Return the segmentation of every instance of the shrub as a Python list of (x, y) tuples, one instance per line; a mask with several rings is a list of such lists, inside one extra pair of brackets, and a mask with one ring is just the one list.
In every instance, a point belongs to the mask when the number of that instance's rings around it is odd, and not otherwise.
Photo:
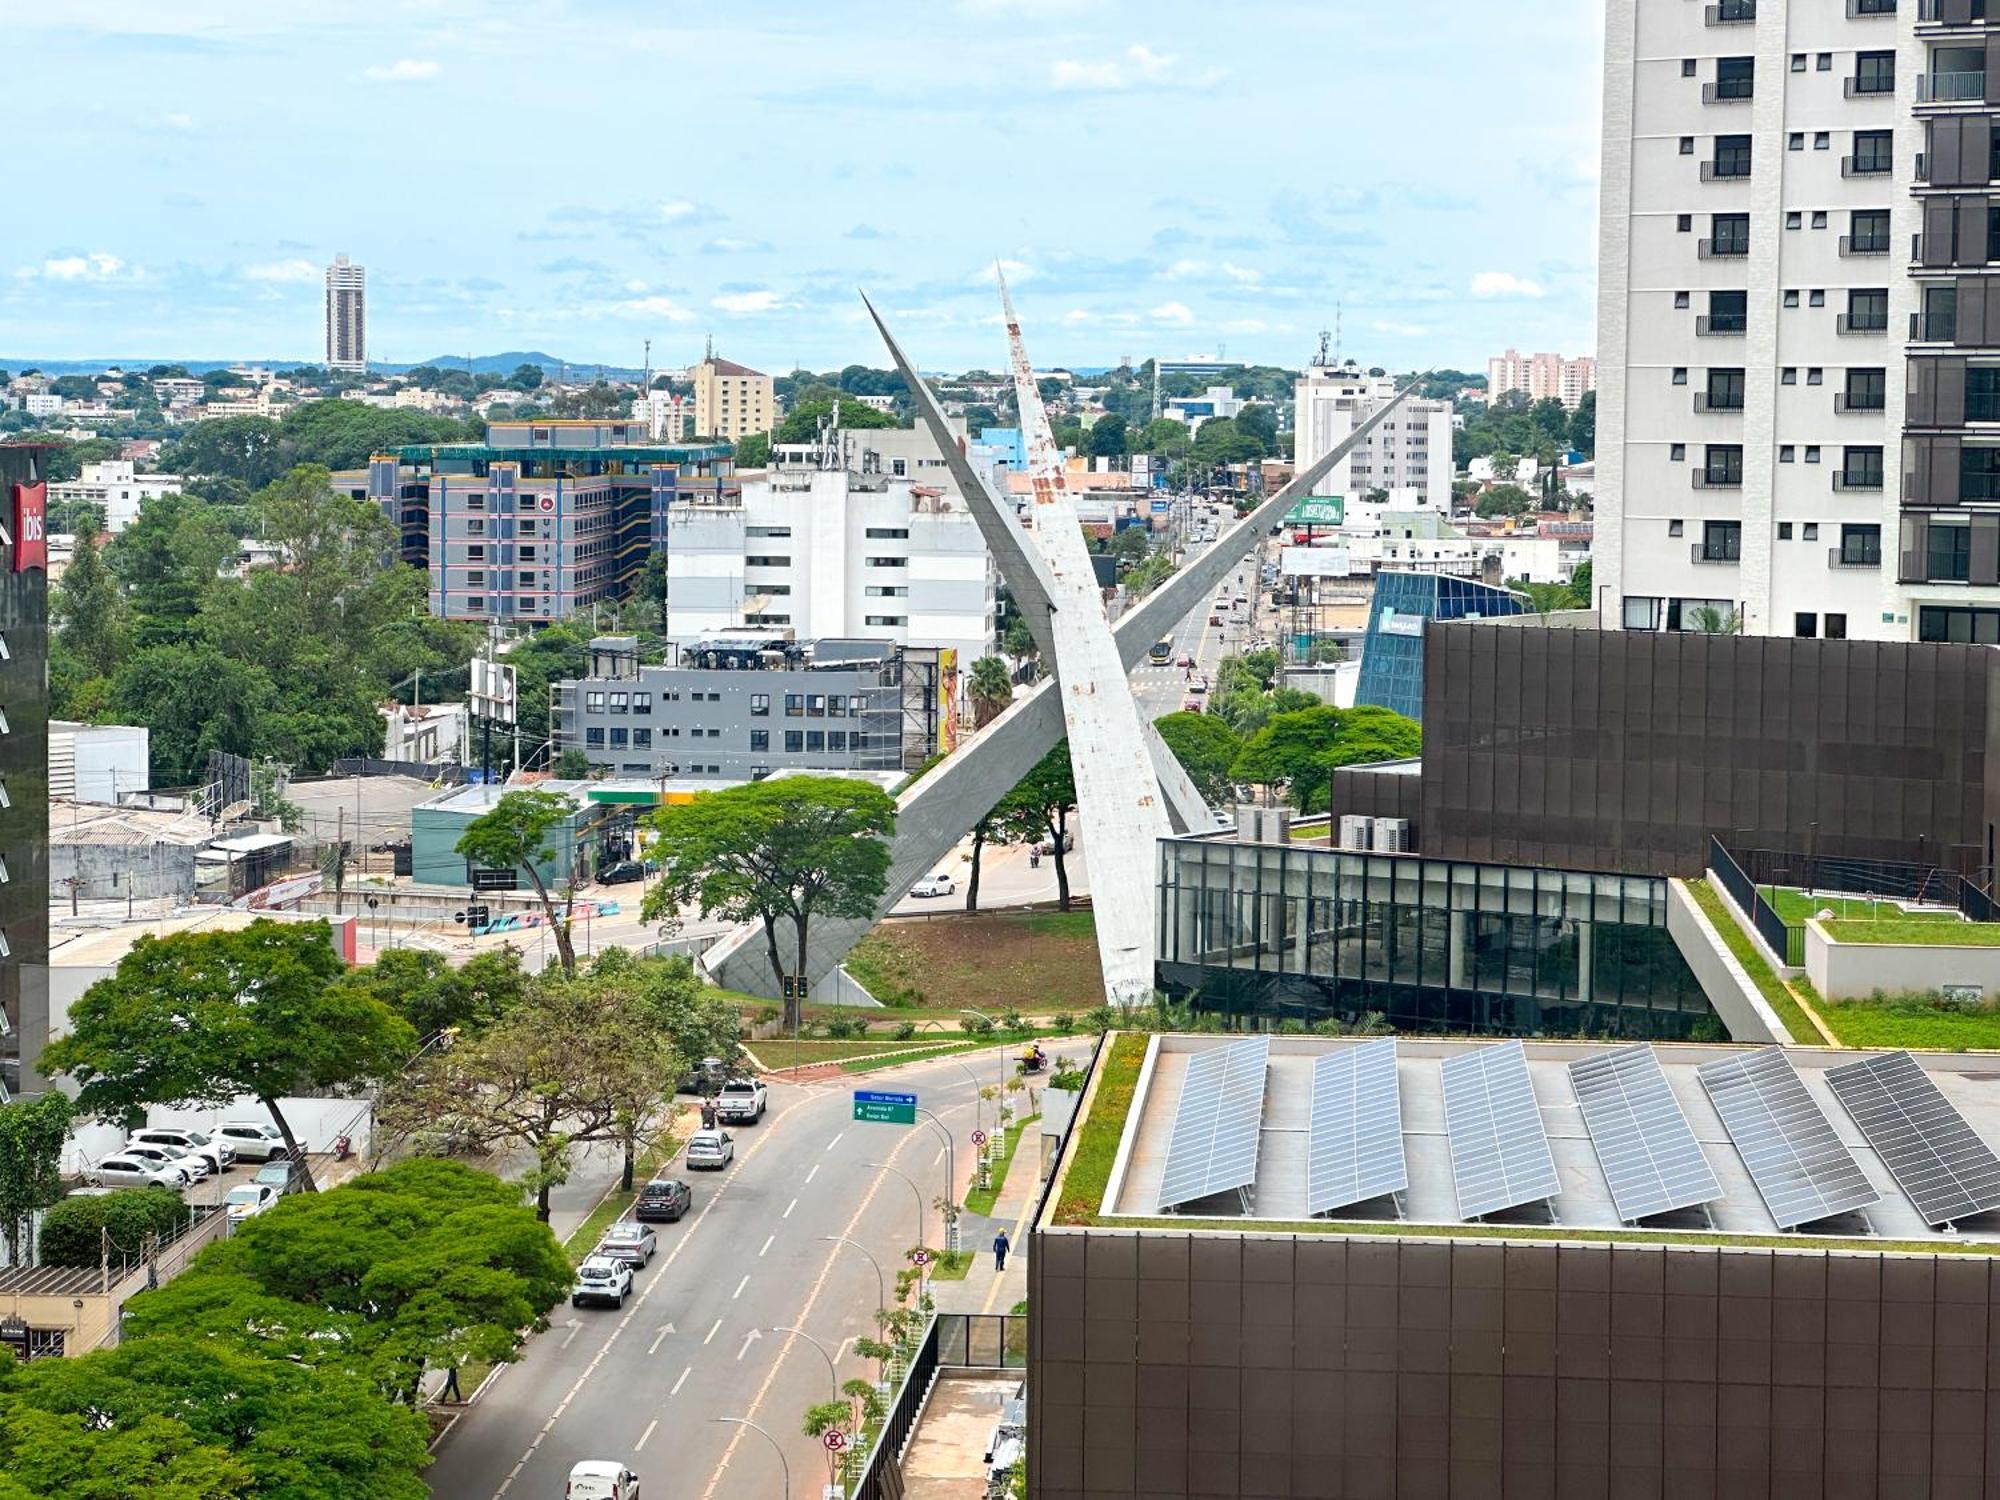
[(917, 1030), (915, 1022), (905, 1020), (901, 1022), (894, 1028), (893, 1035), (894, 1039), (900, 1041), (908, 1041), (915, 1037)]
[(994, 1025), (990, 1020), (976, 1016), (966, 1016), (963, 1025), (963, 1031), (968, 1036), (978, 1038), (986, 1037), (994, 1031)]
[(1077, 1024), (1076, 1016), (1069, 1012), (1058, 1012), (1052, 1018), (1052, 1024), (1057, 1032), (1064, 1035), (1069, 1035), (1075, 1031)]
[(1084, 1023), (1087, 1028), (1100, 1034), (1109, 1030), (1117, 1023), (1119, 1013), (1110, 1005), (1100, 1005), (1091, 1008), (1084, 1015)]
[(135, 1188), (98, 1196), (68, 1198), (50, 1208), (43, 1219), (38, 1243), (44, 1264), (91, 1269), (99, 1265), (103, 1231), (109, 1230), (114, 1260), (137, 1257), (148, 1233), (164, 1238), (180, 1230), (192, 1217), (188, 1206), (174, 1192), (161, 1188)]
[(867, 1022), (859, 1016), (839, 1016), (829, 1020), (824, 1027), (828, 1038), (843, 1040), (857, 1039), (865, 1035), (867, 1030)]
[(1025, 1019), (1020, 1011), (1014, 1008), (1009, 1008), (1002, 1013), (1002, 1024), (1007, 1032), (1018, 1033), (1024, 1032), (1027, 1028)]

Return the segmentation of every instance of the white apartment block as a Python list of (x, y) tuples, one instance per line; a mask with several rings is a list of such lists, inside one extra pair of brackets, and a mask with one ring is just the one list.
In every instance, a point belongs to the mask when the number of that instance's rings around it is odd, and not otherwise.
[(1596, 360), (1589, 356), (1567, 358), (1558, 353), (1537, 353), (1525, 356), (1510, 347), (1500, 356), (1489, 359), (1487, 397), (1489, 401), (1511, 392), (1522, 392), (1532, 401), (1556, 398), (1567, 410), (1574, 410), (1585, 394), (1597, 389)]
[(341, 254), (325, 270), (324, 336), (325, 364), (330, 371), (364, 372), (366, 368), (366, 311), (365, 268), (351, 263), (346, 255)]
[(762, 479), (746, 478), (739, 496), (682, 498), (667, 512), (668, 637), (678, 645), (744, 625), (788, 631), (798, 640), (840, 637), (955, 649), (961, 674), (992, 647), (997, 578), (973, 515), (964, 503), (930, 485), (836, 468), (773, 466)]
[(78, 480), (51, 483), (48, 488), (49, 501), (83, 501), (103, 507), (107, 531), (117, 535), (136, 520), (144, 504), (166, 494), (180, 492), (184, 482), (182, 476), (170, 474), (137, 474), (132, 460), (109, 460), (82, 464)]
[[(1386, 490), (1396, 506), (1449, 510), (1453, 475), (1451, 403), (1410, 398), (1399, 407), (1317, 485), (1313, 493), (1361, 498), (1374, 489)], [(1339, 367), (1312, 365), (1296, 383), (1296, 467), (1301, 472), (1343, 439), (1397, 389), (1393, 378), (1363, 374), (1351, 364)]]
[(2000, 109), (2000, 30), (1989, 35), (1985, 0), (1608, 0), (1600, 255), (1596, 583), (1605, 625), (1680, 630), (1711, 622), (1700, 606), (1735, 615), (1748, 633), (2000, 642), (2000, 300), (1986, 270), (2000, 260), (2000, 219), (1987, 195), (2000, 172), (1993, 131)]

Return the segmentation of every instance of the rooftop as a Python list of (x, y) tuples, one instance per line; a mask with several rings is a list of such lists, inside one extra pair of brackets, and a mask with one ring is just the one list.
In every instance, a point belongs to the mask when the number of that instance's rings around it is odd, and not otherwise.
[[(1106, 1048), (1057, 1194), (1057, 1222), (1089, 1222), (1146, 1229), (1184, 1221), (1190, 1227), (1307, 1228), (1356, 1233), (1473, 1234), (1731, 1242), (1738, 1236), (1767, 1243), (1975, 1249), (2000, 1254), (2000, 1210), (1973, 1214), (1948, 1231), (1929, 1224), (1826, 1081), (1828, 1070), (1897, 1053), (1787, 1047), (1782, 1053), (1877, 1197), (1875, 1202), (1788, 1233), (1781, 1231), (1696, 1070), (1701, 1065), (1773, 1050), (1730, 1045), (1660, 1044), (1651, 1049), (1721, 1194), (1702, 1207), (1676, 1209), (1631, 1223), (1622, 1220), (1571, 1078), (1570, 1064), (1632, 1045), (1614, 1041), (1525, 1041), (1522, 1052), (1558, 1183), (1554, 1196), (1470, 1220), (1460, 1216), (1440, 1066), (1448, 1060), (1507, 1045), (1500, 1039), (1394, 1038), (1399, 1137), (1408, 1186), (1401, 1194), (1340, 1206), (1315, 1219), (1306, 1209), (1316, 1059), (1375, 1039), (1273, 1035), (1255, 1127), (1254, 1175), (1246, 1195), (1226, 1191), (1172, 1208), (1162, 1206), (1162, 1189), (1189, 1063), (1206, 1051), (1246, 1040), (1244, 1034), (1114, 1036)], [(2000, 1060), (1973, 1054), (1911, 1054), (1917, 1066), (1984, 1144), (2000, 1143)], [(1112, 1133), (1116, 1132), (1116, 1159), (1102, 1175)]]
[(49, 842), (55, 845), (73, 845), (146, 847), (156, 843), (185, 846), (206, 844), (213, 830), (210, 820), (198, 813), (157, 811), (148, 808), (85, 802), (54, 796), (49, 798)]

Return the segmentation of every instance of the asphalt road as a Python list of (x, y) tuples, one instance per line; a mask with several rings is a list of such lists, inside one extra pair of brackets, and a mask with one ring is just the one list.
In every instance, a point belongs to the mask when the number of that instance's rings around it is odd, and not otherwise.
[[(858, 1251), (824, 1237), (847, 1235), (873, 1255), (890, 1281), (913, 1239), (919, 1203), (909, 1183), (865, 1164), (886, 1163), (908, 1174), (921, 1189), (930, 1245), (940, 1241), (933, 1201), (945, 1184), (941, 1137), (933, 1128), (854, 1123), (849, 1095), (854, 1087), (913, 1089), (953, 1134), (959, 1183), (968, 1177), (975, 1087), (999, 1074), (1004, 1048), (964, 1056), (965, 1067), (938, 1062), (802, 1086), (773, 1084), (765, 1122), (735, 1131), (737, 1160), (723, 1172), (684, 1174), (694, 1187), (694, 1210), (679, 1224), (658, 1226), (661, 1248), (624, 1310), (558, 1308), (518, 1363), (504, 1368), (446, 1437), (427, 1476), (433, 1493), (456, 1500), (559, 1497), (571, 1465), (583, 1458), (624, 1459), (640, 1474), (648, 1490), (697, 1500), (781, 1493), (777, 1459), (764, 1439), (715, 1418), (747, 1416), (782, 1442), (791, 1470), (790, 1497), (816, 1500), (827, 1477), (823, 1452), (798, 1430), (803, 1409), (833, 1392), (826, 1360), (810, 1343), (771, 1330), (798, 1326), (837, 1355), (838, 1378), (875, 1377), (874, 1365), (852, 1354), (852, 1339), (874, 1332), (876, 1273)], [(1081, 1055), (1084, 1043), (1058, 1049)]]

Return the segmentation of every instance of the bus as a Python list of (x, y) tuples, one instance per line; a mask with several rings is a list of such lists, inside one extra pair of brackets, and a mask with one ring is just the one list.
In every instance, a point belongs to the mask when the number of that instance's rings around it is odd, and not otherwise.
[(1153, 644), (1150, 649), (1149, 656), (1152, 663), (1156, 665), (1165, 665), (1170, 661), (1172, 652), (1172, 643), (1170, 639), (1163, 639)]

